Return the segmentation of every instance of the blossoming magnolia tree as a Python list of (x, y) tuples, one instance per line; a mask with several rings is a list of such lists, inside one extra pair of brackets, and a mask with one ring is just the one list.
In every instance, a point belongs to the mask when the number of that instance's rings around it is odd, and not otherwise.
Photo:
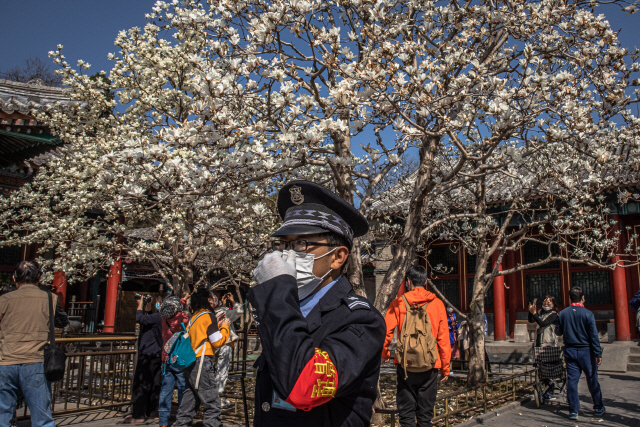
[[(136, 29), (121, 33), (116, 42), (121, 52), (113, 56), (115, 66), (106, 79), (89, 77), (71, 68), (64, 60), (61, 49), (50, 54), (61, 69), (63, 81), (75, 103), (64, 109), (53, 107), (39, 116), (68, 144), (53, 154), (32, 182), (2, 201), (2, 222), (6, 244), (39, 244), (41, 253), (55, 250), (55, 259), (42, 261), (49, 271), (63, 271), (72, 279), (86, 277), (109, 265), (115, 255), (152, 263), (173, 287), (177, 295), (182, 295), (190, 282), (203, 283), (211, 269), (226, 270), (229, 275), (249, 274), (273, 225), (273, 207), (269, 205), (273, 177), (292, 168), (291, 159), (286, 155), (287, 147), (264, 138), (261, 131), (270, 122), (255, 118), (261, 106), (244, 97), (236, 75), (218, 66), (210, 57), (208, 40), (188, 27), (176, 26), (173, 36), (180, 42), (172, 44), (162, 38), (160, 28), (149, 23), (143, 32)], [(88, 69), (89, 65), (79, 61), (79, 68)], [(109, 91), (122, 106), (118, 109)]]
[[(160, 1), (150, 18), (173, 25), (186, 19), (207, 22), (205, 31), (232, 73), (239, 69), (245, 83), (245, 97), (258, 97), (264, 104), (262, 114), (271, 120), (265, 132), (271, 140), (283, 140), (293, 161), (316, 166), (318, 174), (309, 177), (322, 181), (326, 172), (340, 195), (348, 201), (358, 200), (360, 210), (367, 216), (377, 187), (407, 151), (417, 150), (420, 160), (399, 246), (375, 305), (384, 311), (399, 286), (424, 227), (423, 210), (429, 200), (461, 184), (510, 166), (526, 163), (530, 157), (544, 153), (585, 150), (598, 162), (596, 153), (608, 151), (611, 141), (601, 142), (595, 132), (608, 127), (610, 118), (618, 115), (632, 124), (627, 88), (632, 85), (632, 73), (638, 66), (620, 45), (605, 19), (591, 11), (598, 2), (455, 2), (286, 1), (228, 2), (211, 0), (207, 5), (185, 2), (184, 10)], [(356, 289), (361, 286), (358, 244), (349, 274)], [(359, 140), (366, 155), (358, 156), (355, 145)], [(583, 167), (590, 162), (582, 157), (582, 163), (572, 162), (572, 167)], [(560, 156), (553, 159), (558, 165), (566, 163)], [(511, 150), (523, 146), (527, 148), (511, 155)]]
[[(423, 219), (425, 225), (420, 233), (421, 253), (429, 264), (431, 273), (429, 281), (430, 286), (446, 304), (454, 308), (470, 325), (470, 380), (475, 384), (484, 379), (484, 323), (481, 317), (488, 292), (491, 288), (507, 282), (493, 280), (506, 275), (560, 261), (603, 268), (630, 267), (638, 265), (640, 253), (637, 236), (620, 229), (619, 225), (609, 217), (609, 205), (616, 200), (615, 187), (621, 173), (634, 165), (606, 152), (596, 161), (585, 157), (582, 149), (567, 156), (569, 147), (563, 146), (560, 152), (549, 151), (532, 157), (524, 164), (509, 163), (506, 167), (458, 185), (430, 199), (425, 209)], [(471, 314), (466, 316), (444, 296), (445, 290), (438, 287), (433, 280), (442, 274), (449, 274), (448, 267), (430, 262), (430, 244), (436, 241), (455, 242), (450, 249), (474, 256), (475, 264), (473, 283), (468, 297)], [(414, 181), (411, 177), (406, 180), (405, 187), (399, 186), (385, 194), (385, 205), (394, 207), (399, 214), (408, 205), (406, 189)], [(628, 132), (626, 128), (597, 131), (597, 138), (612, 145), (627, 148)], [(519, 261), (515, 251), (528, 244), (541, 246), (542, 254), (535, 260), (523, 259)], [(525, 148), (505, 149), (507, 157), (519, 156)], [(503, 268), (503, 262), (507, 256), (515, 256), (508, 268)], [(565, 163), (557, 162), (560, 157)]]
[[(115, 42), (119, 49), (108, 85), (70, 69), (59, 51), (53, 53), (74, 98), (79, 101), (72, 114), (52, 111), (48, 121), (71, 145), (64, 160), (54, 160), (47, 173), (53, 174), (11, 199), (16, 209), (26, 202), (31, 211), (21, 210), (18, 227), (34, 233), (21, 238), (57, 246), (61, 258), (54, 266), (71, 270), (123, 247), (118, 239), (125, 229), (151, 223), (180, 249), (190, 239), (188, 230), (200, 237), (206, 228), (213, 235), (222, 223), (231, 237), (249, 243), (270, 229), (263, 206), (251, 206), (260, 198), (272, 194), (273, 184), (282, 177), (299, 176), (332, 185), (345, 200), (356, 202), (366, 216), (370, 211), (377, 188), (406, 152), (417, 152), (419, 160), (395, 255), (374, 305), (383, 313), (396, 292), (426, 229), (463, 217), (447, 213), (425, 225), (425, 208), (438, 196), (496, 171), (516, 170), (532, 158), (544, 155), (558, 165), (578, 151), (586, 155), (568, 165), (583, 168), (600, 161), (600, 153), (609, 152), (610, 141), (598, 137), (614, 114), (632, 124), (627, 91), (636, 68), (605, 20), (590, 11), (598, 2), (545, 0), (512, 2), (352, 1), (288, 0), (260, 1), (187, 1), (157, 2), (144, 29), (121, 34)], [(348, 275), (357, 290), (362, 292), (360, 246), (356, 243)], [(83, 216), (87, 209), (98, 206), (108, 213), (100, 228)], [(104, 88), (112, 90), (126, 110), (104, 114), (114, 106), (104, 98)], [(80, 234), (90, 245), (70, 244), (74, 257), (66, 254), (66, 243)], [(157, 248), (162, 257), (172, 257), (167, 245)], [(124, 214), (125, 225), (116, 225), (115, 219)], [(68, 212), (69, 218), (56, 223), (55, 218)]]
[[(476, 222), (486, 210), (485, 192), (487, 179), (517, 183), (529, 190), (535, 181), (548, 186), (548, 191), (556, 197), (556, 206), (543, 204), (538, 209), (549, 210), (552, 221), (533, 222), (532, 226), (549, 224), (557, 230), (590, 227), (587, 213), (579, 222), (563, 216), (594, 203), (603, 186), (616, 184), (614, 177), (600, 172), (617, 165), (616, 147), (623, 142), (634, 154), (638, 151), (637, 120), (629, 110), (638, 97), (626, 92), (639, 66), (636, 55), (628, 55), (603, 17), (595, 15), (586, 2), (539, 2), (460, 3), (407, 5), (383, 10), (384, 19), (402, 29), (399, 36), (386, 44), (389, 57), (401, 59), (385, 63), (383, 56), (376, 62), (382, 82), (394, 82), (393, 91), (385, 92), (398, 115), (396, 123), (401, 132), (418, 142), (421, 163), (412, 178), (407, 204), (403, 208), (404, 226), (399, 238), (399, 246), (376, 299), (376, 307), (383, 310), (395, 294), (415, 250), (420, 248), (420, 239), (438, 230), (449, 230), (442, 237), (453, 236), (478, 241), (487, 221)], [(481, 272), (474, 289), (474, 309), (469, 316), (473, 349), (469, 385), (483, 381), (483, 300), (490, 283), (482, 279)], [(507, 185), (501, 185), (496, 196), (509, 204), (516, 199), (511, 216), (522, 210), (531, 211), (522, 198), (526, 195)], [(454, 209), (453, 202), (465, 187), (477, 197), (467, 197), (466, 202), (479, 204), (478, 210), (471, 204), (465, 209)], [(495, 245), (513, 248), (522, 243), (515, 234), (510, 240), (504, 234), (496, 239)], [(612, 243), (603, 240), (599, 249), (609, 250)], [(482, 258), (487, 261), (493, 251), (481, 251)], [(380, 202), (380, 213), (393, 203)], [(622, 129), (615, 129), (613, 117), (623, 124)]]

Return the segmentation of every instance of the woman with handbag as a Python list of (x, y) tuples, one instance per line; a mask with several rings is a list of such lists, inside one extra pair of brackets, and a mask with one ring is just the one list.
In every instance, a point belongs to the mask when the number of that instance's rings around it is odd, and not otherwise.
[[(529, 307), (528, 321), (537, 323), (535, 347), (558, 347), (558, 338), (555, 327), (559, 318), (554, 296), (547, 295), (544, 299), (541, 309), (537, 311), (536, 303), (537, 299), (533, 300)], [(549, 380), (545, 380), (545, 384), (551, 388), (543, 397), (544, 401), (556, 400), (553, 383)]]
[(175, 427), (183, 427), (190, 426), (200, 404), (204, 406), (204, 427), (219, 427), (221, 423), (221, 407), (214, 370), (214, 360), (215, 350), (221, 347), (226, 343), (229, 336), (229, 323), (228, 319), (223, 320), (219, 326), (215, 314), (214, 307), (218, 305), (217, 299), (209, 289), (200, 288), (191, 296), (190, 305), (192, 316), (187, 328), (192, 347), (196, 356), (196, 362), (185, 369), (186, 388), (178, 412)]

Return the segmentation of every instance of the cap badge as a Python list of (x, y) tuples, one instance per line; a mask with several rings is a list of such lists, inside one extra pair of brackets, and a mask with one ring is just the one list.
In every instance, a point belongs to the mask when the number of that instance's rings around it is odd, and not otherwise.
[(304, 201), (304, 197), (301, 192), (301, 187), (297, 186), (293, 186), (290, 188), (291, 196), (291, 200), (295, 205), (299, 205), (303, 203)]

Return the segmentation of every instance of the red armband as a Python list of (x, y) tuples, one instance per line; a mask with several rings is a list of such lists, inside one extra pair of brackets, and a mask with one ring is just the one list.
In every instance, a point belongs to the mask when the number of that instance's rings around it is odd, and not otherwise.
[(338, 386), (338, 376), (337, 371), (327, 352), (322, 351), (316, 348), (313, 356), (302, 371), (290, 394), (285, 401), (297, 408), (306, 411), (310, 410), (314, 407), (324, 404), (334, 397)]

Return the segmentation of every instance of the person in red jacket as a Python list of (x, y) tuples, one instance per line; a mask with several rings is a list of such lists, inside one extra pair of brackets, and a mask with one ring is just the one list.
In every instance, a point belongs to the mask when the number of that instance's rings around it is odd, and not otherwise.
[(159, 312), (162, 317), (162, 335), (163, 347), (161, 355), (162, 363), (162, 383), (159, 404), (159, 426), (164, 427), (168, 426), (171, 409), (171, 405), (173, 398), (173, 391), (176, 386), (178, 390), (178, 407), (180, 406), (183, 394), (186, 387), (184, 373), (173, 368), (169, 363), (169, 355), (165, 346), (174, 333), (182, 331), (182, 326), (184, 323), (185, 329), (189, 321), (189, 317), (183, 312), (186, 301), (175, 296), (168, 296), (162, 303), (160, 307)]
[[(410, 305), (417, 304), (421, 306), (428, 302), (426, 311), (430, 319), (433, 336), (437, 341), (438, 358), (432, 369), (424, 372), (408, 372), (405, 380), (405, 371), (398, 364), (398, 360), (394, 356), (394, 363), (398, 365), (396, 402), (399, 412), (400, 425), (404, 427), (415, 426), (430, 426), (434, 414), (433, 409), (437, 397), (438, 379), (438, 371), (442, 376), (441, 382), (447, 381), (450, 371), (451, 349), (447, 315), (445, 307), (441, 300), (437, 298), (435, 294), (425, 289), (427, 278), (427, 271), (423, 266), (413, 265), (407, 271), (405, 279), (405, 287), (408, 291), (404, 295)], [(398, 329), (397, 337), (400, 337), (406, 311), (402, 297), (398, 297), (390, 305), (385, 317), (386, 329), (386, 335), (381, 358), (387, 363), (390, 359), (389, 346), (393, 338), (394, 330)]]

